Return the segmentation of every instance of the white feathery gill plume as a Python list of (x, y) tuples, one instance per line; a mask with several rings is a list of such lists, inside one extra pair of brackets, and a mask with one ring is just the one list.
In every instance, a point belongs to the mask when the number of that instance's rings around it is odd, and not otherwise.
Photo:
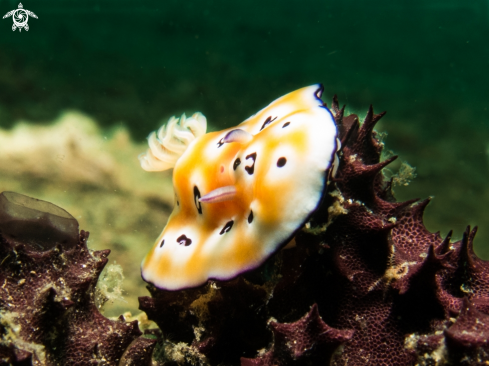
[(184, 113), (180, 119), (175, 117), (171, 117), (168, 122), (157, 131), (150, 134), (148, 138), (149, 148), (146, 152), (139, 155), (140, 164), (143, 169), (147, 171), (162, 171), (174, 167), (178, 159), (184, 152), (192, 141), (206, 133), (207, 123), (206, 118), (201, 112), (197, 112), (187, 119)]

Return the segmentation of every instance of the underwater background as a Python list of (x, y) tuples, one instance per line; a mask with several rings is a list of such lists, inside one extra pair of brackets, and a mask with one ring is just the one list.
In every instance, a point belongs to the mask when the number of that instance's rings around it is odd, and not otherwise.
[[(322, 98), (329, 106), (334, 93), (350, 112), (364, 116), (371, 103), (375, 112), (388, 111), (376, 129), (384, 134), (385, 148), (400, 157), (385, 174), (392, 177), (402, 165), (405, 179), (394, 189), (398, 199), (435, 197), (426, 210), (425, 223), (430, 231), (440, 231), (443, 237), (453, 228), (455, 240), (460, 238), (467, 224), (480, 226), (474, 245), (478, 255), (489, 260), (489, 86), (489, 1), (476, 0), (344, 1), (170, 1), (28, 1), (22, 5), (39, 17), (29, 19), (29, 31), (12, 31), (12, 17), (0, 20), (0, 191), (10, 190), (55, 203), (77, 217), (82, 229), (90, 231), (89, 248), (113, 250), (108, 259), (123, 266), (125, 299), (106, 308), (111, 315), (126, 310), (137, 311), (137, 296), (148, 295), (139, 274), (139, 264), (164, 226), (173, 205), (171, 172), (147, 173), (140, 168), (137, 156), (147, 148), (146, 136), (173, 115), (200, 111), (207, 117), (211, 131), (234, 126), (281, 95), (301, 87), (320, 82), (326, 87)], [(18, 2), (1, 0), (0, 14), (17, 8)]]

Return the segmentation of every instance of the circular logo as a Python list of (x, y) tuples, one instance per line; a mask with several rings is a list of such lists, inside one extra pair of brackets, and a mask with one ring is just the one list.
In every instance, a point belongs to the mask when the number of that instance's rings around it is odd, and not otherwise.
[(27, 24), (28, 20), (28, 13), (23, 9), (16, 9), (12, 17), (13, 19), (14, 25), (20, 28), (25, 26)]
[(19, 2), (18, 8), (10, 11), (2, 17), (4, 18), (12, 17), (13, 22), (12, 29), (14, 32), (17, 28), (20, 32), (22, 29), (29, 30), (28, 22), (29, 16), (38, 19), (37, 15), (31, 11), (24, 9), (22, 4)]

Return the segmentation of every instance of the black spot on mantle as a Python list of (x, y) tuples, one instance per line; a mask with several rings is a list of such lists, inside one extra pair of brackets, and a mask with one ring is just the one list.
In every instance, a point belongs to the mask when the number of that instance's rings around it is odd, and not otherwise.
[(227, 222), (223, 228), (220, 232), (220, 235), (222, 235), (230, 231), (234, 223), (234, 221), (232, 220), (228, 222)]
[(246, 160), (250, 159), (254, 160), (253, 161), (251, 166), (246, 166), (245, 169), (248, 173), (250, 175), (252, 175), (254, 172), (254, 167), (256, 159), (257, 154), (255, 153), (253, 153), (246, 156)]
[(238, 166), (239, 166), (241, 162), (239, 158), (237, 158), (234, 162), (233, 166), (233, 170), (236, 170)]
[(180, 244), (179, 245), (189, 246), (192, 242), (192, 240), (184, 235), (184, 234), (179, 237), (178, 237), (176, 241)]
[(251, 210), (247, 220), (249, 224), (250, 223), (251, 224), (253, 220), (254, 216), (253, 215), (253, 211)]
[(260, 130), (261, 131), (268, 125), (272, 122), (278, 118), (276, 117), (272, 119), (272, 118), (270, 115), (265, 121), (262, 126)]
[(202, 208), (201, 203), (199, 200), (201, 197), (201, 195), (199, 190), (196, 185), (195, 187), (194, 185), (194, 202), (198, 211), (199, 214), (202, 214)]

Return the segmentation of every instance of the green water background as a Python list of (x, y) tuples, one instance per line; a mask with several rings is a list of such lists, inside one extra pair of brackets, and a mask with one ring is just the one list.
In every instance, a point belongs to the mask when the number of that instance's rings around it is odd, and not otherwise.
[[(93, 117), (104, 127), (124, 124), (129, 128), (135, 141), (141, 141), (165, 119), (174, 114), (202, 111), (214, 129), (235, 125), (279, 96), (300, 87), (319, 82), (325, 85), (324, 100), (328, 102), (335, 93), (349, 111), (363, 115), (372, 103), (376, 111), (389, 111), (377, 129), (388, 132), (386, 147), (417, 168), (418, 176), (408, 187), (398, 187), (395, 194), (402, 199), (435, 196), (425, 215), (427, 227), (444, 235), (452, 228), (459, 239), (467, 224), (481, 226), (475, 245), (479, 255), (489, 259), (489, 191), (487, 183), (489, 176), (489, 89), (489, 2), (480, 0), (340, 1), (256, 1), (205, 0), (199, 1), (74, 1), (28, 0), (23, 7), (34, 12), (40, 19), (29, 19), (30, 31), (12, 32), (12, 18), (0, 20), (0, 128), (10, 128), (18, 119), (51, 122), (65, 109), (77, 109)], [(0, 4), (0, 14), (18, 7), (17, 1), (3, 0)]]

